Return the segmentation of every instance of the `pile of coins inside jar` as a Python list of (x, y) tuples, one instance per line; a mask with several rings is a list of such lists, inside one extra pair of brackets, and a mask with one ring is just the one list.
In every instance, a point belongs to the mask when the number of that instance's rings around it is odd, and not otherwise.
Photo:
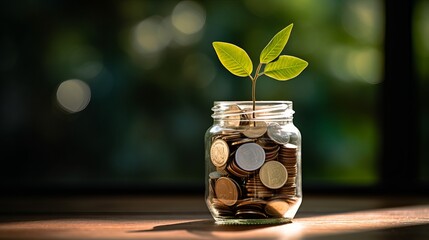
[(209, 182), (208, 203), (211, 207), (214, 215), (219, 218), (238, 218), (249, 219), (282, 218), (297, 200), (297, 192), (296, 187), (298, 147), (292, 140), (292, 136), (276, 122), (252, 121), (245, 115), (233, 115), (223, 123), (230, 126), (212, 135), (209, 148), (213, 171), (209, 175)]

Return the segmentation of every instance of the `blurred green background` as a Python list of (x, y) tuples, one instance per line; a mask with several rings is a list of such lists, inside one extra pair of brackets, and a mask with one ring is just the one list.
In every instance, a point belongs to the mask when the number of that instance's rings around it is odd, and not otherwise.
[[(383, 81), (385, 8), (382, 0), (320, 0), (172, 1), (142, 1), (134, 0), (112, 1), (24, 1), (0, 2), (1, 23), (0, 54), (1, 93), (1, 157), (0, 178), (2, 187), (42, 187), (46, 186), (69, 187), (176, 187), (198, 188), (204, 185), (204, 132), (212, 124), (211, 109), (214, 100), (251, 100), (251, 80), (234, 76), (222, 67), (211, 45), (213, 41), (231, 42), (245, 49), (256, 65), (261, 51), (274, 34), (292, 22), (294, 28), (284, 52), (307, 60), (311, 64), (299, 77), (287, 82), (279, 82), (263, 76), (257, 83), (257, 100), (290, 100), (294, 102), (295, 124), (303, 134), (303, 180), (304, 186), (374, 186), (379, 180), (379, 160), (381, 155), (380, 104), (380, 86)], [(413, 44), (419, 88), (420, 143), (419, 164), (421, 181), (429, 181), (429, 154), (424, 149), (429, 141), (429, 112), (427, 108), (429, 82), (429, 1), (419, 0), (413, 12)]]

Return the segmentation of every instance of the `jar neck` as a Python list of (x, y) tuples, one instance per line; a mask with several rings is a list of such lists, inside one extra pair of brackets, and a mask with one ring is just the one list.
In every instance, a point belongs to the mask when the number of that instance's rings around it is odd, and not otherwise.
[(294, 112), (292, 108), (292, 101), (255, 101), (255, 111), (253, 108), (253, 101), (215, 101), (212, 110), (213, 112), (212, 117), (215, 123), (225, 121), (229, 121), (233, 120), (242, 122), (249, 121), (285, 122), (290, 122), (293, 120), (293, 116)]

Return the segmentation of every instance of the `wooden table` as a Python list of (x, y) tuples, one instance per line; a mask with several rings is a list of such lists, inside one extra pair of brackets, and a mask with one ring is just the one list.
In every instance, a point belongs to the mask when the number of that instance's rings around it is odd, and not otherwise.
[(0, 198), (0, 239), (214, 239), (218, 238), (233, 239), (357, 239), (361, 240), (378, 239), (429, 239), (429, 197), (404, 197), (304, 196), (304, 201), (293, 223), (273, 226), (227, 226), (214, 224), (207, 210), (202, 196), (75, 196), (73, 197), (34, 197)]

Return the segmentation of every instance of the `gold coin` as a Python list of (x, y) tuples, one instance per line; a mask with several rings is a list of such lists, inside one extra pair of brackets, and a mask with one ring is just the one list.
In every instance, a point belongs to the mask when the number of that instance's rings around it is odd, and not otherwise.
[(230, 135), (225, 135), (220, 138), (224, 140), (227, 141), (237, 140), (241, 139), (241, 134), (228, 134)]
[(247, 138), (243, 138), (239, 140), (231, 143), (232, 146), (237, 145), (243, 144), (245, 143), (254, 142), (255, 140), (256, 139)]
[(237, 201), (239, 196), (238, 185), (235, 181), (227, 177), (221, 177), (216, 181), (215, 186), (215, 192), (218, 200), (225, 204), (225, 205), (230, 206), (234, 205)]
[(277, 189), (282, 187), (286, 182), (288, 178), (288, 174), (286, 169), (284, 165), (277, 161), (268, 161), (260, 168), (259, 175), (261, 182), (267, 187), (271, 189)]
[(252, 121), (243, 132), (244, 135), (250, 138), (257, 138), (263, 136), (267, 130), (267, 124), (263, 121)]
[(217, 167), (221, 167), (225, 165), (228, 159), (229, 155), (229, 149), (228, 145), (225, 141), (221, 139), (217, 139), (212, 143), (210, 151), (210, 155), (212, 163)]
[(265, 207), (265, 212), (269, 215), (275, 217), (283, 217), (286, 212), (287, 212), (289, 208), (289, 204), (284, 200), (279, 199), (275, 200), (269, 201)]

